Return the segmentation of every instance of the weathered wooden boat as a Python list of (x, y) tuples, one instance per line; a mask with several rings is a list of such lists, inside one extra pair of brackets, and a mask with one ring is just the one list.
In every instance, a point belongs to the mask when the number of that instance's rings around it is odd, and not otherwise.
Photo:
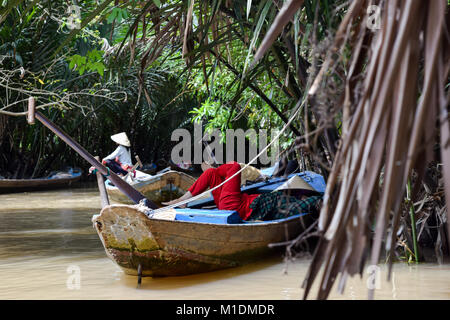
[(0, 179), (0, 193), (9, 193), (31, 191), (36, 191), (52, 189), (69, 187), (79, 180), (82, 173), (80, 169), (71, 169), (67, 171), (54, 172), (45, 178), (27, 179)]
[[(164, 171), (154, 175), (150, 175), (140, 171), (136, 170), (136, 177), (132, 178), (130, 176), (126, 178), (126, 181), (133, 187), (144, 195), (148, 199), (159, 204), (163, 202), (172, 200), (182, 196), (195, 181), (195, 179), (186, 173), (170, 170)], [(134, 203), (109, 180), (105, 182), (108, 194), (113, 201), (128, 204)]]
[[(242, 221), (237, 212), (213, 209), (172, 209), (164, 216), (164, 210), (160, 215), (152, 214), (152, 210), (140, 205), (120, 205), (105, 206), (99, 215), (95, 215), (92, 220), (108, 256), (122, 268), (126, 274), (148, 276), (174, 276), (205, 272), (237, 266), (257, 259), (271, 252), (268, 244), (291, 240), (300, 234), (312, 221), (312, 217), (306, 212), (302, 214), (283, 219), (268, 221)], [(272, 191), (285, 182), (288, 178), (277, 178), (242, 189), (243, 191), (259, 193)], [(309, 177), (320, 193), (326, 188), (322, 176), (302, 174)], [(194, 206), (204, 206), (210, 204), (208, 199), (198, 200)]]

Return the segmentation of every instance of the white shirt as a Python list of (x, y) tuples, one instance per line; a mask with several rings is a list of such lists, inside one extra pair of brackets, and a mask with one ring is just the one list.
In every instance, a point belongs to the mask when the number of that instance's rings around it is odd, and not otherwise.
[(119, 145), (114, 152), (109, 155), (102, 160), (115, 160), (116, 157), (120, 158), (118, 159), (121, 164), (126, 164), (130, 166), (132, 166), (131, 156), (130, 153), (125, 146), (121, 145)]

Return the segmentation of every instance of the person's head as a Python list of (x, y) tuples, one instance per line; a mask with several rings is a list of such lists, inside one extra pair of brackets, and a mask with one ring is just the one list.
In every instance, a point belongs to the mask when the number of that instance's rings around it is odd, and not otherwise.
[(111, 139), (119, 145), (122, 145), (128, 148), (132, 145), (131, 144), (125, 132), (121, 132), (121, 133), (116, 134), (112, 136), (111, 135)]
[(201, 163), (201, 167), (203, 172), (204, 172), (210, 168), (212, 168), (212, 166), (207, 162), (205, 161)]
[(203, 161), (201, 165), (202, 171), (204, 172), (209, 169), (212, 168), (214, 168), (218, 166), (216, 165), (215, 164), (208, 161)]

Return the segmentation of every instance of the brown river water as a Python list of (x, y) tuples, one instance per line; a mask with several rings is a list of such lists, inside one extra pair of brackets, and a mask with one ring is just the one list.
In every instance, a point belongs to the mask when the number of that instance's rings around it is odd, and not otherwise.
[[(286, 264), (281, 257), (272, 257), (245, 266), (190, 276), (159, 278), (144, 278), (138, 289), (136, 277), (125, 275), (117, 265), (106, 256), (104, 249), (91, 223), (91, 216), (100, 212), (100, 200), (97, 188), (78, 188), (67, 190), (0, 195), (0, 299), (135, 299), (166, 300), (196, 299), (206, 300), (264, 299), (268, 300), (291, 299), (301, 299), (303, 295), (301, 284), (309, 267), (310, 258), (301, 258)], [(411, 265), (397, 263), (394, 267), (392, 282), (386, 281), (386, 266), (380, 265), (380, 280), (376, 282), (375, 299), (450, 299), (450, 265), (427, 264)], [(358, 277), (350, 278), (342, 295), (333, 288), (329, 299), (366, 299), (368, 287), (371, 283), (365, 274), (362, 279)], [(318, 282), (309, 298), (315, 298)]]

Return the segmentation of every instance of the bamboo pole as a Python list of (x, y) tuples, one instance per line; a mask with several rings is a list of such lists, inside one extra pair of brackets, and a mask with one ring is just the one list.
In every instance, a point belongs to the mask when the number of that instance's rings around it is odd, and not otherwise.
[(138, 155), (136, 155), (135, 158), (138, 164), (141, 169), (143, 168), (143, 165)]
[(29, 97), (28, 102), (28, 107), (27, 122), (30, 124), (34, 124), (35, 122), (35, 116), (34, 118), (35, 110), (35, 101), (34, 97)]
[[(98, 171), (97, 170), (96, 174), (98, 185), (99, 190), (101, 199), (102, 209), (110, 204), (107, 192), (103, 175)], [(99, 155), (94, 158), (98, 161), (100, 161)]]

